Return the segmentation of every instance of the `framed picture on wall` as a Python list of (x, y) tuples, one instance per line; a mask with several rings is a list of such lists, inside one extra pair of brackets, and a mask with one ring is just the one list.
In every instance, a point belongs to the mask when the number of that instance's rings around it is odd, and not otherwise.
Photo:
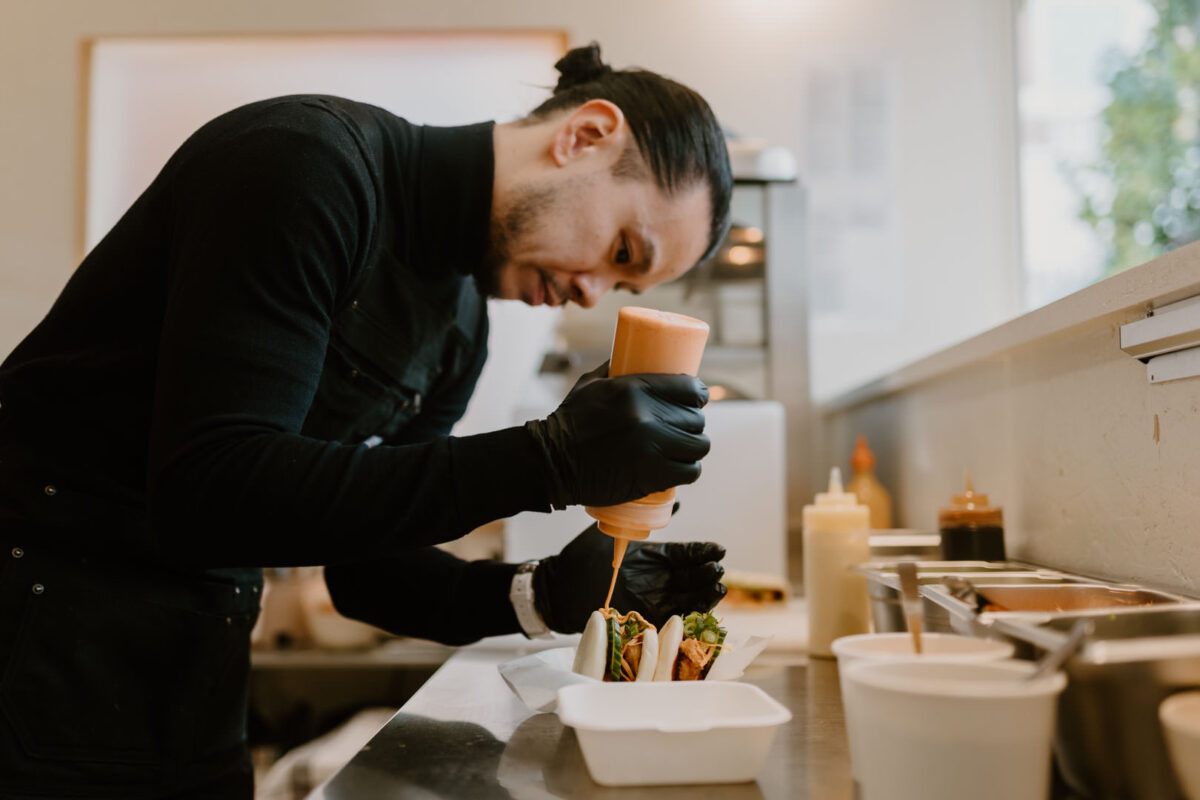
[(552, 65), (566, 50), (566, 35), (560, 31), (512, 31), (330, 33), (326, 34), (101, 37), (88, 41), (85, 54), (86, 78), (85, 188), (83, 194), (80, 242), (84, 253), (97, 243), (151, 181), (175, 149), (196, 129), (217, 115), (246, 103), (275, 96), (304, 93), (337, 95), (378, 105), (414, 123), (449, 125), (518, 118), (540, 103), (558, 78)]

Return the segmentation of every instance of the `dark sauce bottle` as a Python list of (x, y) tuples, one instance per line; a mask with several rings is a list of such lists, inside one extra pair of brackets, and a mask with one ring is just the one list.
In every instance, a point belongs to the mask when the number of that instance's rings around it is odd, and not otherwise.
[(941, 536), (941, 556), (944, 561), (1006, 561), (1003, 531), (1002, 508), (989, 505), (988, 495), (975, 492), (968, 472), (964, 493), (952, 497), (951, 504), (939, 511), (939, 529)]

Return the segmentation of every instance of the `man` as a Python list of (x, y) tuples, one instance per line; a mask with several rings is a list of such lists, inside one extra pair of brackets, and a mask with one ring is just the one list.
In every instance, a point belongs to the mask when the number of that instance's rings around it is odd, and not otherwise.
[[(704, 384), (683, 375), (606, 377), (605, 366), (583, 377), (551, 417), (478, 437), (447, 436), (467, 404), (486, 356), (486, 295), (538, 304), (592, 304), (610, 289), (642, 290), (678, 276), (714, 249), (728, 225), (729, 166), (719, 126), (698, 94), (650, 72), (609, 70), (594, 45), (567, 54), (554, 95), (527, 118), (511, 124), (439, 128), (414, 126), (380, 109), (330, 97), (297, 96), (254, 103), (217, 118), (191, 137), (72, 277), (48, 315), (0, 367), (0, 795), (76, 797), (249, 797), (252, 790), (244, 744), (249, 633), (257, 613), (262, 567), (321, 563), (338, 609), (397, 633), (459, 643), (508, 632), (577, 631), (604, 595), (611, 542), (592, 528), (534, 567), (458, 560), (432, 546), (519, 511), (620, 503), (697, 478), (709, 442), (703, 435)], [(632, 548), (613, 604), (661, 620), (671, 613), (710, 607), (723, 595), (720, 546), (694, 543)]]

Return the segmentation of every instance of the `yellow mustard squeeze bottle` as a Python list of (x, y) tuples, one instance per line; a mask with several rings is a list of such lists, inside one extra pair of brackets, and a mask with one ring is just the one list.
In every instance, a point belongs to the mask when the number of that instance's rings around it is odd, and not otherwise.
[[(703, 321), (680, 314), (627, 305), (619, 310), (608, 376), (651, 373), (697, 375), (710, 327)], [(614, 538), (613, 576), (604, 607), (609, 607), (618, 571), (630, 539), (645, 539), (650, 531), (665, 527), (669, 523), (676, 490), (671, 488), (636, 500), (613, 506), (585, 506), (586, 512), (598, 521), (599, 530)]]
[(840, 468), (832, 467), (827, 492), (817, 494), (813, 504), (803, 508), (803, 570), (808, 622), (808, 649), (810, 656), (832, 657), (832, 641), (840, 637), (869, 632), (869, 602), (865, 577), (852, 571), (853, 567), (869, 560), (869, 508), (857, 502), (855, 495), (843, 491)]
[(874, 474), (875, 456), (869, 447), (866, 436), (861, 434), (857, 437), (856, 446), (851, 458), (853, 475), (846, 489), (855, 495), (859, 503), (864, 504), (869, 507), (870, 529), (888, 529), (893, 527), (892, 500), (888, 491), (878, 480)]

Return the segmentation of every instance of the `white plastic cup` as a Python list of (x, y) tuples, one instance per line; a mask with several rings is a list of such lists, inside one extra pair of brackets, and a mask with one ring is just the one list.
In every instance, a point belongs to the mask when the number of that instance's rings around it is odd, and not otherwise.
[(1188, 691), (1172, 695), (1160, 704), (1158, 714), (1163, 727), (1170, 757), (1180, 786), (1188, 800), (1200, 800), (1200, 691)]
[[(1015, 649), (1010, 642), (945, 633), (927, 633), (922, 635), (922, 654), (915, 654), (911, 632), (890, 632), (862, 634), (842, 637), (833, 642), (832, 649), (837, 659), (842, 700), (844, 706), (851, 702), (850, 697), (855, 688), (846, 681), (846, 673), (853, 664), (868, 661), (905, 660), (935, 660), (967, 663), (993, 661), (1011, 658)], [(856, 764), (861, 758), (855, 755), (860, 748), (852, 731), (848, 726), (847, 731), (852, 777), (859, 779)]]
[(1066, 676), (1060, 672), (1031, 681), (1022, 680), (1035, 668), (1031, 663), (1012, 660), (970, 663), (924, 660), (863, 661), (848, 668), (846, 678), (852, 688), (846, 708), (847, 729), (858, 744), (858, 775), (864, 800), (925, 800), (943, 797), (969, 797), (975, 800), (1045, 800), (1049, 797), (1052, 743), (1058, 696), (1066, 685)]

